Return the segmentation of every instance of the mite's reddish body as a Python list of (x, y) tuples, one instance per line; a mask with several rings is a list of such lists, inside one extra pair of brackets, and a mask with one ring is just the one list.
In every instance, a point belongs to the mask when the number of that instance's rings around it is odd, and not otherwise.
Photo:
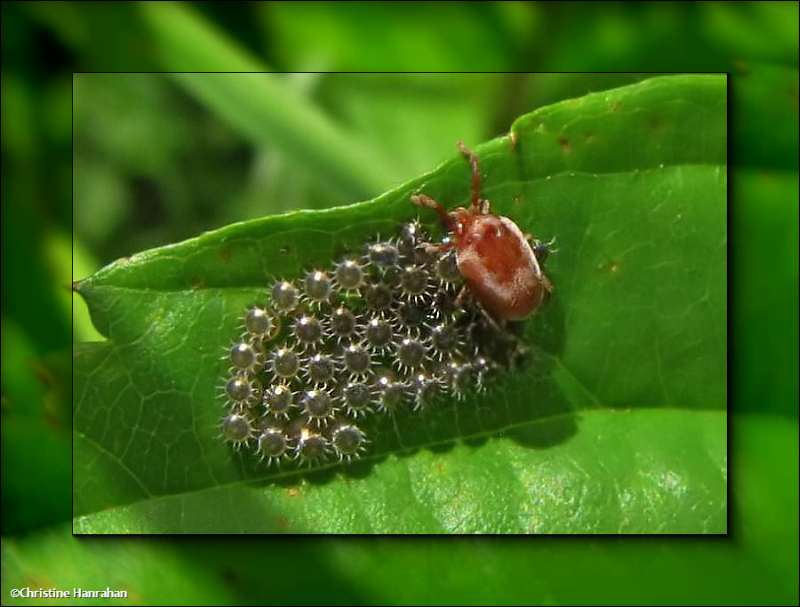
[(480, 181), (477, 157), (460, 143), (459, 149), (472, 164), (472, 203), (469, 209), (461, 207), (449, 213), (438, 202), (424, 195), (412, 196), (412, 202), (436, 210), (451, 237), (451, 242), (441, 248), (455, 247), (458, 267), (471, 293), (495, 319), (502, 321), (509, 320), (522, 320), (534, 312), (552, 290), (552, 285), (543, 272), (529, 239), (510, 218), (491, 214), (489, 201), (479, 199)]
[(468, 211), (466, 221), (457, 220), (461, 234), (455, 233), (457, 252), (457, 265), (471, 292), (494, 317), (505, 320), (521, 320), (528, 316), (540, 305), (551, 288), (527, 239), (514, 222), (506, 217), (491, 215), (470, 215)]

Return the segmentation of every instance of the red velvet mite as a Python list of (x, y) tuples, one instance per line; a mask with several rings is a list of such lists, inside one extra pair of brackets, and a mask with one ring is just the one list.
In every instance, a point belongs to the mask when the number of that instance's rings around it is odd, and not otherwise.
[(471, 204), (468, 209), (461, 207), (449, 212), (438, 202), (423, 194), (411, 196), (412, 202), (437, 212), (445, 229), (450, 233), (450, 242), (437, 246), (438, 250), (456, 249), (457, 265), (471, 293), (497, 321), (521, 320), (532, 314), (554, 288), (543, 272), (537, 252), (543, 262), (548, 250), (548, 245), (534, 240), (531, 247), (531, 237), (524, 234), (512, 219), (490, 213), (490, 201), (480, 198), (480, 176), (477, 156), (459, 141), (458, 148), (471, 165)]

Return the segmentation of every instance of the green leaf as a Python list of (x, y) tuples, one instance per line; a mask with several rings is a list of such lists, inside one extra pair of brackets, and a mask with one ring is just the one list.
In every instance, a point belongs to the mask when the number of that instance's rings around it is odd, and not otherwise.
[(75, 531), (92, 533), (209, 531), (257, 531), (436, 532), (440, 531), (533, 532), (584, 531), (725, 532), (726, 129), (725, 76), (662, 77), (545, 107), (515, 121), (513, 135), (478, 146), (486, 194), (496, 212), (514, 217), (523, 230), (542, 237), (558, 236), (560, 252), (547, 263), (557, 294), (527, 327), (525, 339), (534, 346), (530, 364), (467, 403), (449, 403), (426, 415), (401, 415), (372, 429), (373, 451), (363, 462), (349, 468), (334, 466), (308, 474), (268, 470), (229, 450), (216, 436), (221, 407), (214, 395), (224, 373), (223, 348), (229, 344), (244, 306), (264, 300), (267, 284), (276, 277), (296, 277), (305, 268), (324, 265), (378, 233), (388, 234), (417, 213), (407, 200), (418, 189), (450, 204), (464, 203), (468, 193), (468, 169), (460, 157), (367, 203), (315, 212), (299, 212), (231, 225), (181, 243), (118, 260), (77, 285), (97, 327), (110, 342), (77, 349), (75, 393)]
[(128, 533), (238, 533), (245, 532), (386, 533), (725, 533), (725, 518), (726, 439), (724, 413), (653, 409), (634, 411), (594, 410), (579, 416), (564, 415), (526, 423), (506, 431), (503, 437), (487, 441), (483, 435), (446, 451), (437, 449), (385, 460), (364, 476), (355, 475), (342, 482), (329, 482), (321, 474), (296, 487), (264, 491), (237, 484), (217, 486), (186, 493), (143, 500), (74, 519), (74, 533), (107, 533), (110, 528)]
[[(142, 604), (318, 604), (334, 595), (341, 604), (603, 604), (796, 604), (798, 571), (797, 509), (798, 437), (796, 422), (775, 415), (733, 415), (731, 432), (736, 436), (737, 457), (730, 462), (737, 489), (731, 492), (732, 528), (729, 538), (551, 538), (547, 541), (524, 541), (440, 540), (410, 541), (405, 538), (292, 538), (270, 537), (264, 542), (251, 538), (127, 537), (112, 541), (73, 537), (63, 528), (2, 541), (3, 593), (24, 585), (64, 588), (124, 588)], [(9, 601), (9, 604), (42, 604), (41, 600)], [(403, 584), (397, 584), (398, 572), (402, 572)]]

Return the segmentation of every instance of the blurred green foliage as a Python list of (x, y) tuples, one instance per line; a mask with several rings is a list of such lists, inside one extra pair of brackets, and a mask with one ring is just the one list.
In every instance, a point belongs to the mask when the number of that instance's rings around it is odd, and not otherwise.
[[(294, 602), (322, 600), (337, 602), (678, 602), (797, 603), (798, 230), (798, 11), (796, 3), (623, 3), (389, 5), (56, 3), (2, 4), (2, 449), (3, 601), (11, 584), (121, 584), (137, 589), (137, 602)], [(392, 100), (393, 77), (333, 78), (314, 73), (274, 76), (274, 87), (315, 115), (316, 128), (355, 155), (369, 149), (375, 172), (334, 185), (322, 160), (310, 168), (296, 149), (253, 137), (253, 106), (239, 116), (221, 111), (212, 94), (168, 76), (91, 77), (86, 131), (72, 134), (73, 71), (209, 70), (336, 70), (723, 71), (731, 72), (730, 325), (732, 538), (718, 542), (557, 542), (505, 545), (464, 540), (451, 547), (403, 542), (281, 542), (263, 550), (261, 543), (190, 541), (95, 542), (70, 538), (70, 325), (76, 341), (98, 338), (77, 298), (69, 316), (69, 276), (79, 279), (115, 258), (235, 221), (289, 209), (332, 205), (366, 198), (449, 157), (456, 138), (471, 144), (504, 132), (512, 118), (549, 102), (638, 80), (645, 74), (509, 75), (503, 85), (489, 86), (479, 74), (463, 91), (409, 75), (402, 104)], [(401, 590), (392, 574), (373, 575), (377, 569), (417, 573)], [(82, 179), (72, 179), (72, 152), (86, 168)]]

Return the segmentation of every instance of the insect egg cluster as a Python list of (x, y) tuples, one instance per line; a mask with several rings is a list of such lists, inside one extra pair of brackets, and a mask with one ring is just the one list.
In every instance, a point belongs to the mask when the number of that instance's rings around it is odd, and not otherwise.
[(482, 390), (489, 375), (506, 366), (519, 345), (511, 333), (493, 322), (463, 289), (454, 251), (431, 241), (418, 222), (410, 222), (393, 238), (372, 241), (356, 254), (346, 256), (327, 268), (315, 268), (296, 280), (279, 280), (269, 287), (263, 301), (244, 311), (241, 333), (225, 354), (230, 370), (222, 383), (227, 412), (221, 422), (222, 437), (236, 448), (246, 447), (269, 465), (294, 460), (310, 465), (328, 460), (352, 461), (366, 452), (370, 442), (369, 429), (380, 417), (421, 412), (450, 396), (460, 400), (470, 390)]

